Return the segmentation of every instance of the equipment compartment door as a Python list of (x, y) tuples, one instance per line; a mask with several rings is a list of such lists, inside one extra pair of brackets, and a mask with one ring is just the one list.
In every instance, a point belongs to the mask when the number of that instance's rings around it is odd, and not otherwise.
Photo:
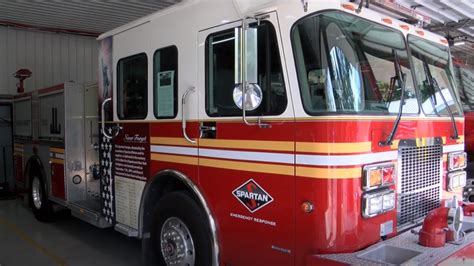
[[(262, 16), (260, 23), (250, 21), (250, 27), (256, 29), (257, 61), (258, 68), (255, 74), (258, 79), (257, 83), (263, 90), (263, 99), (261, 105), (254, 111), (246, 111), (247, 119), (253, 125), (246, 125), (243, 121), (242, 110), (238, 108), (233, 99), (233, 92), (236, 84), (235, 75), (235, 58), (236, 28), (241, 26), (242, 22), (232, 23), (201, 31), (198, 37), (199, 51), (198, 55), (199, 87), (204, 96), (199, 98), (201, 129), (201, 137), (199, 141), (199, 179), (214, 214), (217, 218), (221, 248), (221, 263), (236, 265), (294, 265), (294, 186), (294, 120), (285, 68), (281, 46), (276, 12)], [(258, 116), (262, 124), (256, 125)]]

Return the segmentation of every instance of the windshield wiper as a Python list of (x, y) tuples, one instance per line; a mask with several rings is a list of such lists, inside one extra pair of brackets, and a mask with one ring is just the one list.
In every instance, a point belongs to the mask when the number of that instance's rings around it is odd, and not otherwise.
[[(453, 130), (454, 135), (450, 137), (453, 139), (459, 139), (459, 136), (454, 116), (451, 109), (448, 104), (435, 78), (432, 76), (427, 62), (424, 59), (423, 63), (426, 75), (427, 75), (428, 83), (433, 92), (435, 89), (439, 92), (440, 96), (443, 101), (450, 116), (452, 124)], [(436, 93), (434, 93), (434, 96), (436, 100)], [(434, 106), (434, 110), (436, 111), (436, 106)]]
[(395, 121), (392, 129), (386, 141), (380, 141), (379, 144), (381, 146), (390, 146), (397, 131), (401, 118), (403, 111), (403, 107), (405, 99), (405, 88), (404, 73), (403, 73), (401, 68), (397, 51), (394, 49), (392, 49), (394, 57), (395, 72), (395, 77), (398, 81), (401, 89), (400, 102), (399, 110)]

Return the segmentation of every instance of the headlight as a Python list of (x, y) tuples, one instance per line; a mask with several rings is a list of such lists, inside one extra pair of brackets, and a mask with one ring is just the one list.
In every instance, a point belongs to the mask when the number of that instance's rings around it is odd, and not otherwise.
[(395, 205), (395, 194), (393, 191), (392, 193), (388, 193), (383, 195), (383, 209), (384, 211), (388, 211), (393, 209)]
[(452, 191), (458, 188), (461, 188), (466, 186), (466, 179), (467, 179), (465, 171), (460, 171), (456, 172), (448, 174), (447, 189), (448, 191)]
[(368, 165), (364, 167), (363, 180), (363, 190), (369, 190), (374, 189), (383, 186), (393, 184), (395, 181), (396, 173), (395, 164), (391, 163), (386, 163), (384, 164)]
[(375, 216), (394, 209), (395, 205), (395, 192), (391, 189), (384, 189), (386, 190), (371, 193), (367, 191), (363, 196), (363, 200), (362, 213), (364, 218), (374, 217)]
[(449, 171), (453, 171), (463, 169), (466, 167), (467, 163), (467, 156), (465, 152), (454, 152), (448, 154), (448, 169)]

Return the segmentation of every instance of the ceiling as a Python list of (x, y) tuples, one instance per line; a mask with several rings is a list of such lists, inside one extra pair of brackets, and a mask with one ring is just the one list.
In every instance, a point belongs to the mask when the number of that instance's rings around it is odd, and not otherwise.
[(102, 33), (159, 10), (182, 1), (180, 0), (139, 0), (129, 1), (107, 0), (32, 0), (28, 1), (22, 0), (10, 0), (8, 1), (0, 1), (0, 25), (42, 29), (49, 30), (96, 36)]
[[(133, 0), (128, 1), (110, 0), (15, 0), (4, 1), (0, 0), (0, 25), (46, 30), (95, 36), (119, 26), (184, 0)], [(373, 3), (382, 3), (395, 4), (403, 7), (407, 10), (418, 13), (430, 18), (431, 23), (424, 23), (424, 28), (434, 31), (446, 37), (452, 38), (455, 42), (464, 40), (466, 44), (452, 47), (453, 54), (466, 63), (474, 66), (474, 0), (368, 0)]]
[(427, 16), (431, 19), (431, 23), (422, 26), (426, 29), (435, 32), (450, 39), (455, 43), (464, 42), (464, 44), (452, 46), (451, 50), (454, 55), (464, 63), (474, 66), (474, 0), (395, 0), (399, 5), (413, 9), (419, 13)]

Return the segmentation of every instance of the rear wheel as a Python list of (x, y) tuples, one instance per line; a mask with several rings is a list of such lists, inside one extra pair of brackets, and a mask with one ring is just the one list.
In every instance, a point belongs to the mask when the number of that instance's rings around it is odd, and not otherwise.
[(30, 198), (30, 204), (33, 210), (35, 217), (40, 221), (46, 222), (51, 220), (53, 215), (53, 209), (51, 204), (47, 198), (45, 187), (45, 183), (41, 177), (37, 175), (33, 175), (31, 178), (29, 194)]
[(151, 242), (152, 249), (156, 255), (155, 262), (159, 265), (203, 265), (207, 266), (212, 264), (212, 260), (211, 233), (209, 228), (208, 219), (205, 213), (199, 205), (192, 199), (190, 195), (184, 192), (171, 192), (163, 197), (159, 202), (154, 214), (153, 226), (151, 232)]

